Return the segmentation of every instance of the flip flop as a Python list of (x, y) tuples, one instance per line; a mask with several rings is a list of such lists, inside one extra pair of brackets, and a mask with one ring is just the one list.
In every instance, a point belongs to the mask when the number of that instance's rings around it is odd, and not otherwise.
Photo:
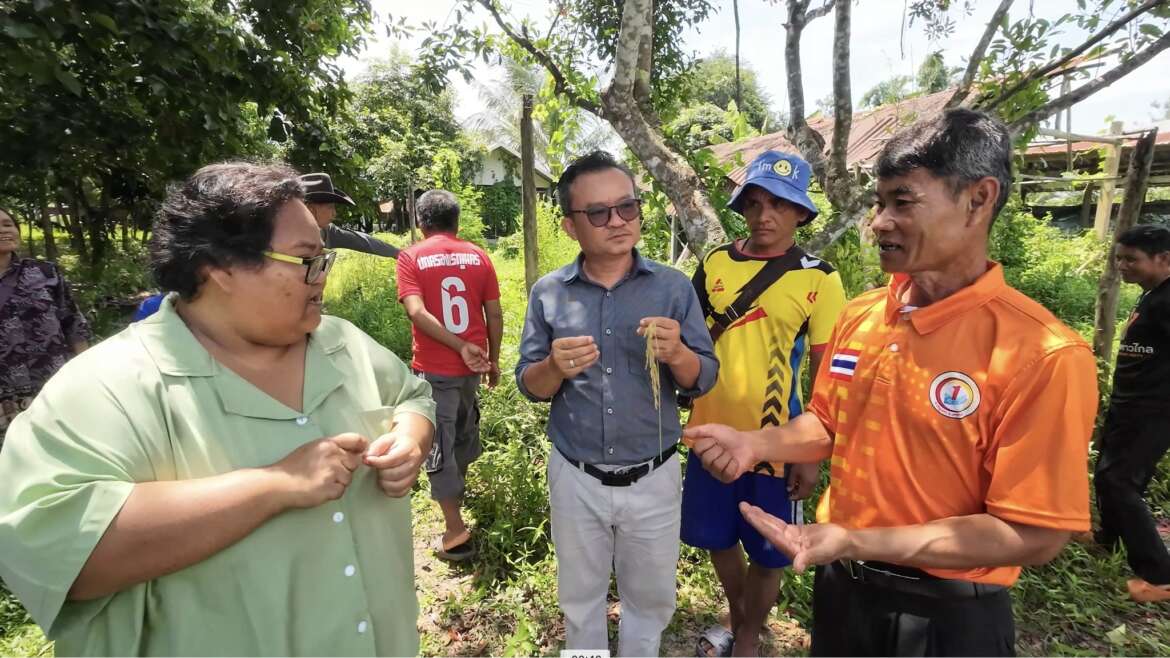
[(437, 556), (442, 559), (454, 562), (461, 562), (472, 558), (476, 553), (474, 546), (472, 544), (470, 532), (465, 529), (451, 541), (445, 542), (441, 535), (434, 540), (433, 548)]
[(724, 657), (731, 656), (734, 643), (734, 636), (728, 629), (720, 625), (716, 625), (706, 630), (700, 637), (696, 646), (696, 655), (702, 658)]

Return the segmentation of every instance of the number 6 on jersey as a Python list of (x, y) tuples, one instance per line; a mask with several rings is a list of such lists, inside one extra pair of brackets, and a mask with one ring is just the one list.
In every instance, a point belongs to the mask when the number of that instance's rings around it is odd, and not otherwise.
[(469, 311), (466, 299), (462, 296), (454, 293), (466, 293), (466, 285), (460, 277), (454, 276), (448, 276), (441, 281), (441, 302), (443, 321), (445, 328), (452, 333), (458, 335), (463, 333), (469, 327)]

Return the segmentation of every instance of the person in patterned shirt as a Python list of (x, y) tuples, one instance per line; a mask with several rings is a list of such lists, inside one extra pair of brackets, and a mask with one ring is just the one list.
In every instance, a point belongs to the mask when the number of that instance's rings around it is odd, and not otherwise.
[(28, 406), (47, 380), (73, 356), (87, 348), (92, 337), (88, 323), (73, 300), (67, 283), (54, 264), (30, 258), (19, 258), (17, 252), (20, 242), (20, 231), (15, 216), (0, 207), (0, 447), (11, 420)]

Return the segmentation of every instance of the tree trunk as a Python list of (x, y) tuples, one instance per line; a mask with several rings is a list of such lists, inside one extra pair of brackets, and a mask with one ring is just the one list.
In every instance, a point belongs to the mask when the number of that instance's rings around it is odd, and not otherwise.
[(699, 176), (686, 160), (667, 145), (661, 132), (653, 123), (654, 117), (643, 112), (636, 98), (640, 80), (648, 80), (650, 62), (642, 55), (652, 38), (653, 16), (651, 0), (627, 0), (624, 4), (613, 78), (601, 96), (601, 114), (613, 127), (654, 178), (661, 184), (677, 213), (686, 233), (688, 245), (697, 256), (705, 253), (707, 244), (726, 241), (726, 235), (715, 211), (706, 197)]
[[(85, 239), (81, 215), (80, 202), (75, 193), (67, 189), (61, 190), (68, 204), (69, 211), (65, 216), (67, 220), (67, 228), (69, 233), (71, 246), (74, 252), (85, 262), (89, 262), (89, 251)], [(61, 208), (67, 205), (58, 201), (58, 207)]]
[(850, 64), (851, 2), (834, 3), (835, 20), (833, 58), (834, 126), (831, 150), (826, 158), (824, 137), (808, 125), (804, 115), (804, 95), (800, 54), (801, 36), (808, 21), (822, 13), (808, 14), (808, 0), (789, 0), (786, 28), (786, 58), (790, 107), (789, 138), (809, 163), (818, 182), (833, 207), (835, 215), (818, 234), (803, 246), (810, 254), (822, 251), (838, 239), (852, 226), (861, 224), (866, 215), (863, 191), (858, 180), (849, 173), (847, 159), (848, 142), (852, 120)]
[(33, 233), (33, 223), (32, 218), (35, 213), (34, 208), (25, 208), (26, 212), (27, 237), (26, 241), (28, 253), (30, 258), (37, 258), (37, 251)]
[(54, 262), (59, 259), (59, 255), (55, 241), (48, 203), (48, 199), (45, 188), (42, 187), (40, 193), (39, 206), (39, 220), (44, 239), (46, 259)]
[(741, 94), (741, 76), (740, 53), (740, 45), (741, 29), (738, 0), (733, 0), (733, 9), (735, 29), (735, 100), (738, 111), (743, 111)]
[(77, 195), (84, 207), (85, 218), (90, 240), (90, 257), (89, 264), (96, 271), (104, 265), (109, 241), (107, 234), (108, 202), (104, 184), (100, 195), (99, 208), (95, 210), (88, 203), (82, 181), (77, 181)]
[(1091, 182), (1086, 185), (1082, 195), (1081, 205), (1078, 225), (1082, 228), (1091, 228), (1093, 224), (1093, 193), (1095, 189), (1095, 185)]
[(1120, 278), (1115, 261), (1117, 237), (1136, 224), (1140, 214), (1146, 193), (1157, 132), (1156, 127), (1143, 135), (1137, 143), (1132, 153), (1126, 180), (1125, 195), (1118, 217), (1113, 239), (1098, 288), (1094, 333), (1093, 348), (1097, 357), (1107, 363), (1111, 360), (1116, 324)]
[(727, 238), (715, 210), (705, 195), (705, 191), (697, 174), (689, 164), (667, 146), (661, 135), (632, 110), (632, 105), (622, 98), (608, 91), (602, 95), (604, 115), (649, 172), (662, 186), (671, 202), (682, 226), (691, 252), (700, 256), (705, 253), (707, 245), (725, 242)]
[(524, 256), (526, 293), (530, 292), (538, 277), (539, 272), (538, 249), (538, 230), (536, 213), (535, 162), (532, 115), (534, 100), (532, 94), (524, 94), (522, 98), (522, 112), (520, 128), (521, 146), (521, 177), (523, 224)]

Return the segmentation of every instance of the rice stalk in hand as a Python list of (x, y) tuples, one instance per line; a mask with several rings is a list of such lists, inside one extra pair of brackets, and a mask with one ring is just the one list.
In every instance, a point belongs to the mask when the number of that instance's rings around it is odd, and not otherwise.
[(656, 325), (652, 322), (647, 325), (645, 333), (646, 344), (645, 355), (645, 366), (649, 375), (653, 404), (658, 415), (659, 456), (663, 453), (662, 413), (661, 409), (660, 368), (656, 356)]

